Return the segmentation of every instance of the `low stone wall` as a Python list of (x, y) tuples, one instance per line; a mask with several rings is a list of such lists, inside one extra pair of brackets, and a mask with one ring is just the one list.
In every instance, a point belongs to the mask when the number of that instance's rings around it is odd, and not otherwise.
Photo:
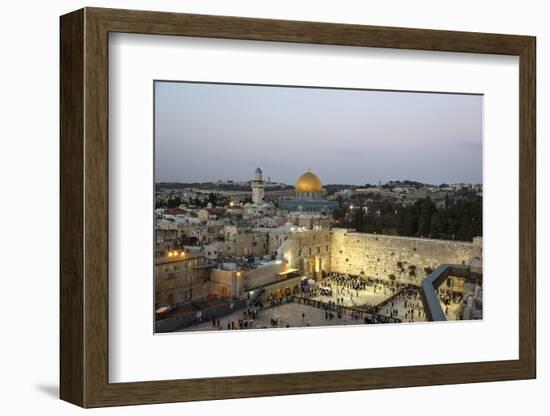
[(281, 261), (274, 261), (250, 270), (243, 270), (241, 269), (233, 271), (218, 269), (212, 269), (209, 293), (219, 296), (226, 297), (241, 297), (246, 291), (272, 283), (277, 281), (277, 273), (284, 272), (286, 265)]
[(267, 296), (270, 294), (275, 294), (279, 289), (282, 293), (287, 286), (291, 290), (296, 286), (300, 287), (301, 277), (291, 277), (293, 278), (283, 279), (279, 280), (263, 287), (265, 290), (265, 295), (263, 296)]
[[(170, 332), (190, 326), (197, 323), (197, 311), (183, 315), (155, 321), (155, 333), (161, 333)], [(206, 322), (211, 321), (213, 316), (215, 316), (217, 320), (247, 307), (249, 302), (245, 299), (239, 300), (233, 302), (204, 309), (201, 311), (202, 317), (202, 322)]]
[(242, 287), (244, 291), (261, 286), (263, 286), (275, 282), (277, 279), (277, 273), (280, 273), (284, 271), (286, 266), (284, 263), (279, 261), (280, 262), (273, 262), (263, 265), (251, 270), (242, 272)]

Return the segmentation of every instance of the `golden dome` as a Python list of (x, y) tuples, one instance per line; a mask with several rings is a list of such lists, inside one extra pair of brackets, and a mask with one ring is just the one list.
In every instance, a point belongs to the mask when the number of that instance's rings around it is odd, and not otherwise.
[(295, 186), (297, 192), (322, 192), (322, 184), (320, 180), (314, 173), (310, 172), (306, 172), (301, 176), (297, 179)]

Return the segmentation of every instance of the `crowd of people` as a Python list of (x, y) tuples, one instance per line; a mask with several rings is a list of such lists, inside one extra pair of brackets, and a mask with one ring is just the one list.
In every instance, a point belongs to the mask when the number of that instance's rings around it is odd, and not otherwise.
[(365, 277), (358, 275), (330, 272), (327, 277), (323, 280), (323, 284), (330, 286), (335, 285), (338, 291), (342, 291), (346, 289), (349, 291), (355, 291), (358, 296), (358, 290), (364, 290), (371, 288), (374, 293), (382, 293), (385, 295), (395, 293), (401, 286), (401, 285), (392, 281), (379, 279), (377, 278)]
[[(330, 288), (330, 297), (336, 296), (336, 304), (340, 305), (355, 306), (359, 306), (368, 308), (374, 306), (371, 302), (365, 301), (363, 297), (362, 303), (360, 300), (361, 291), (368, 291), (375, 295), (379, 295), (383, 297), (387, 297), (392, 296), (405, 286), (391, 281), (349, 274), (331, 272), (318, 284), (322, 288)], [(319, 289), (316, 290), (315, 296), (319, 295)], [(320, 293), (325, 295), (326, 291)]]
[(263, 308), (263, 304), (259, 303), (258, 306), (253, 306), (243, 310), (240, 318), (228, 320), (227, 323), (223, 323), (213, 315), (211, 320), (212, 322), (212, 327), (215, 329), (222, 330), (224, 329), (229, 330), (246, 329), (250, 329), (254, 328), (254, 321)]
[(395, 322), (393, 319), (382, 316), (374, 315), (365, 311), (358, 310), (344, 306), (333, 301), (321, 301), (303, 297), (298, 299), (298, 302), (307, 305), (320, 309), (325, 311), (325, 320), (330, 321), (336, 318), (341, 319), (348, 317), (354, 320), (363, 320), (365, 324), (371, 324)]
[[(296, 286), (291, 289), (287, 287), (283, 289), (279, 289), (272, 291), (266, 292), (263, 297), (267, 301), (269, 306), (273, 307), (282, 305), (286, 303), (292, 302), (294, 295), (298, 294), (298, 286)], [(264, 301), (260, 299), (260, 303)], [(262, 305), (263, 308), (263, 302)]]
[[(347, 319), (362, 320), (366, 324), (373, 324), (391, 322), (409, 322), (424, 321), (426, 317), (418, 288), (401, 284), (391, 281), (349, 274), (331, 272), (321, 281), (313, 285), (307, 284), (267, 292), (247, 308), (238, 319), (231, 319), (223, 323), (213, 315), (211, 319), (213, 328), (231, 330), (255, 328), (255, 320), (259, 313), (264, 310), (264, 301), (267, 308), (280, 306), (292, 302), (296, 302), (317, 308), (322, 310), (326, 321)], [(462, 295), (455, 292), (443, 292), (439, 292), (439, 298), (447, 315), (462, 301)], [(366, 290), (383, 295), (385, 299), (377, 305), (362, 304), (360, 308), (355, 307), (354, 299), (359, 298), (360, 292)], [(279, 326), (279, 322), (272, 322), (270, 326)], [(302, 317), (305, 323), (305, 313)]]
[[(325, 310), (325, 319), (330, 320), (336, 317), (342, 319), (343, 315), (347, 315), (353, 319), (362, 319), (366, 324), (371, 323), (394, 322), (399, 321), (398, 317), (390, 316), (380, 316), (375, 313), (371, 313), (373, 305), (369, 302), (365, 302), (364, 294), (360, 293), (368, 290), (372, 293), (381, 295), (383, 297), (391, 297), (405, 286), (389, 281), (356, 275), (342, 273), (330, 272), (325, 278), (314, 286), (307, 286), (302, 288), (300, 295), (299, 301), (320, 309)], [(360, 310), (356, 307), (360, 303)], [(360, 301), (361, 294), (363, 301)]]
[(439, 294), (439, 298), (445, 313), (448, 318), (457, 319), (462, 319), (461, 308), (462, 306), (463, 296), (461, 293), (448, 291), (441, 291)]
[(379, 308), (378, 312), (387, 315), (391, 317), (400, 319), (403, 322), (412, 322), (425, 320), (425, 314), (418, 289), (414, 287), (405, 287), (385, 305)]
[(440, 291), (439, 296), (441, 302), (446, 306), (448, 306), (452, 304), (460, 304), (463, 299), (463, 294), (458, 292), (444, 291)]

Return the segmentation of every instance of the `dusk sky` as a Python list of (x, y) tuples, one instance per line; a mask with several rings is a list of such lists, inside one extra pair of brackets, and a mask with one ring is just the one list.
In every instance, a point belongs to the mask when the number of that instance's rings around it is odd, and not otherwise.
[(258, 166), (264, 171), (264, 178), (293, 185), (298, 177), (309, 169), (316, 173), (324, 184), (365, 184), (407, 179), (433, 184), (463, 182), (482, 183), (482, 95), (467, 95), (355, 90), (164, 82), (155, 82), (155, 182), (202, 182), (219, 180), (250, 180)]

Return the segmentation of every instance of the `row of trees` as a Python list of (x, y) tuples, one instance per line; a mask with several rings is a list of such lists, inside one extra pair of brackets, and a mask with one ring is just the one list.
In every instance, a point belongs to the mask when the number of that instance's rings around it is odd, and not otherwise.
[(367, 213), (361, 205), (351, 210), (343, 208), (334, 211), (333, 216), (339, 224), (356, 229), (361, 232), (377, 233), (429, 238), (471, 241), (473, 237), (482, 235), (482, 201), (480, 197), (462, 198), (452, 202), (447, 201), (444, 207), (440, 208), (428, 197), (418, 200), (414, 204), (404, 207), (395, 205), (387, 201), (383, 201), (370, 206)]
[[(223, 183), (205, 182), (177, 183), (169, 183), (163, 182), (154, 184), (157, 191), (164, 189), (176, 190), (193, 188), (207, 190), (230, 191), (250, 191), (250, 181), (243, 183), (231, 183), (227, 182)], [(294, 187), (290, 185), (283, 185), (266, 183), (266, 191), (277, 190), (283, 190), (294, 189)]]
[[(189, 205), (202, 208), (206, 207), (210, 202), (213, 207), (220, 206), (224, 206), (227, 202), (227, 198), (215, 193), (209, 193), (207, 199), (191, 198), (187, 201)], [(177, 196), (171, 196), (165, 200), (158, 198), (156, 199), (155, 208), (176, 208), (180, 206), (184, 201)]]

